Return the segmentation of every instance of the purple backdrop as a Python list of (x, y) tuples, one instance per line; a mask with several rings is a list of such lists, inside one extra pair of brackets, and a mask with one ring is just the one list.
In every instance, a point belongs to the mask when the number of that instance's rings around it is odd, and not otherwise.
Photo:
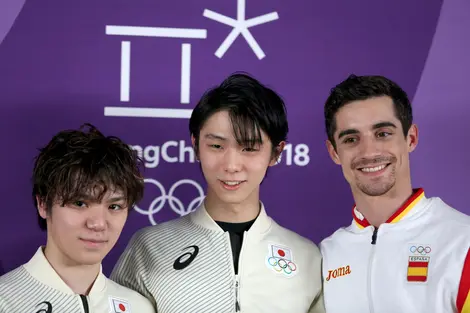
[(286, 100), (290, 120), (289, 148), (284, 152), (281, 163), (271, 170), (262, 190), (262, 197), (270, 214), (282, 224), (318, 242), (339, 227), (350, 222), (351, 196), (340, 169), (329, 160), (324, 143), (323, 104), (331, 87), (352, 72), (359, 74), (383, 74), (395, 80), (405, 88), (414, 102), (415, 114), (421, 133), (421, 141), (412, 158), (414, 184), (425, 188), (428, 195), (437, 195), (464, 212), (470, 213), (464, 201), (466, 180), (470, 167), (456, 147), (469, 132), (470, 109), (466, 108), (470, 47), (470, 2), (463, 0), (406, 0), (386, 1), (367, 0), (323, 2), (300, 0), (263, 0), (143, 1), (34, 1), (0, 0), (0, 105), (3, 148), (1, 158), (3, 204), (1, 210), (4, 225), (0, 230), (0, 271), (8, 271), (28, 260), (45, 237), (38, 228), (31, 198), (30, 174), (36, 149), (46, 143), (56, 131), (66, 128), (75, 128), (84, 122), (94, 123), (106, 133), (120, 136), (139, 151), (146, 160), (146, 197), (131, 216), (116, 247), (103, 263), (107, 274), (137, 228), (178, 217), (198, 205), (204, 183), (190, 148), (187, 115), (205, 90), (235, 71), (247, 71), (278, 91)]

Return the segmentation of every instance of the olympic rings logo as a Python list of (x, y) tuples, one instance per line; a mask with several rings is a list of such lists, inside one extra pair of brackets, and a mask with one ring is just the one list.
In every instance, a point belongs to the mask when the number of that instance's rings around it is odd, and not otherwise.
[(297, 266), (292, 262), (288, 260), (282, 259), (284, 258), (269, 257), (268, 260), (269, 265), (276, 271), (279, 272), (283, 272), (288, 275), (290, 275), (297, 270)]
[[(157, 187), (161, 194), (153, 200), (147, 210), (142, 209), (135, 205), (134, 208), (138, 213), (148, 216), (149, 220), (152, 225), (158, 225), (154, 218), (154, 214), (160, 212), (168, 201), (169, 206), (173, 211), (181, 216), (186, 215), (196, 210), (196, 209), (203, 201), (205, 196), (204, 191), (200, 185), (196, 182), (194, 180), (188, 179), (179, 180), (171, 186), (167, 194), (163, 185), (155, 179), (147, 178), (143, 182), (149, 183)], [(182, 201), (178, 198), (174, 196), (175, 191), (180, 185), (188, 184), (194, 186), (198, 192), (198, 196), (191, 201), (187, 207), (185, 207)]]
[(431, 252), (431, 248), (428, 246), (425, 247), (421, 246), (411, 246), (410, 248), (410, 252), (413, 253), (418, 253), (422, 255), (423, 255), (427, 254)]

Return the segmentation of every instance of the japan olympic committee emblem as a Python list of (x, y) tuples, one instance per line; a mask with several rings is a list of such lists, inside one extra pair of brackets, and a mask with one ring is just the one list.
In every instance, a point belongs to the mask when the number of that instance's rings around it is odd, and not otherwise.
[(292, 252), (289, 248), (282, 246), (272, 244), (268, 244), (268, 253), (266, 257), (266, 263), (267, 267), (275, 272), (275, 273), (284, 275), (286, 277), (292, 277), (298, 273), (298, 269), (297, 264), (294, 263)]
[[(196, 181), (189, 179), (183, 179), (176, 182), (170, 187), (167, 194), (165, 187), (157, 180), (150, 178), (146, 178), (143, 182), (151, 184), (157, 187), (161, 195), (157, 196), (151, 203), (147, 209), (143, 209), (135, 204), (134, 210), (143, 215), (147, 215), (151, 224), (153, 225), (157, 225), (154, 215), (162, 210), (168, 202), (168, 204), (170, 209), (178, 215), (183, 216), (193, 212), (202, 202), (205, 196), (203, 188)], [(197, 192), (197, 197), (191, 200), (188, 206), (186, 208), (181, 200), (174, 195), (176, 189), (186, 183), (195, 187)]]

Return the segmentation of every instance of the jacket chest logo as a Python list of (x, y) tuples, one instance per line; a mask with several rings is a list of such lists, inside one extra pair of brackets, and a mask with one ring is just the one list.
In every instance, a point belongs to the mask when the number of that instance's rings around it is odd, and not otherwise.
[(111, 308), (111, 312), (116, 313), (131, 313), (131, 307), (127, 300), (110, 296), (109, 299), (110, 306)]
[(43, 313), (41, 312), (48, 313), (52, 313), (53, 311), (52, 309), (53, 307), (51, 303), (47, 301), (44, 301), (40, 303), (35, 307), (38, 308), (43, 305), (46, 307), (44, 307), (35, 313)]
[(432, 250), (429, 245), (421, 244), (410, 244), (408, 250), (408, 256), (407, 279), (408, 282), (412, 282), (423, 283), (427, 281), (428, 277), (429, 264), (430, 260), (430, 255)]
[(266, 263), (267, 267), (271, 269), (275, 272), (279, 274), (283, 275), (287, 277), (291, 277), (298, 273), (298, 267), (294, 260), (292, 252), (289, 248), (278, 245), (270, 244), (268, 246), (268, 253), (266, 257)]
[(333, 270), (328, 270), (328, 274), (326, 280), (327, 281), (331, 281), (329, 280), (333, 279), (351, 274), (351, 269), (349, 265), (341, 267)]

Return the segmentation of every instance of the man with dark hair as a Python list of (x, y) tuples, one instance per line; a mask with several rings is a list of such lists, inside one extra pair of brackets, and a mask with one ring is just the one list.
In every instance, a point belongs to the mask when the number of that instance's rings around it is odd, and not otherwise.
[(325, 304), (327, 313), (346, 312), (440, 312), (470, 312), (470, 302), (467, 298), (470, 287), (470, 218), (449, 206), (438, 197), (426, 197), (422, 188), (412, 188), (409, 155), (418, 145), (418, 127), (413, 123), (412, 108), (407, 95), (396, 83), (382, 76), (351, 76), (333, 88), (325, 104), (325, 115), (328, 151), (333, 161), (342, 167), (343, 174), (350, 186), (355, 203), (352, 212), (352, 225), (337, 230), (334, 234), (322, 241), (324, 289)]
[(0, 312), (94, 312), (98, 313), (119, 312), (138, 312), (150, 313), (155, 312), (150, 302), (139, 294), (106, 278), (101, 271), (101, 262), (115, 244), (119, 237), (131, 207), (142, 198), (144, 188), (142, 176), (139, 169), (139, 159), (129, 146), (116, 137), (106, 137), (91, 125), (87, 124), (89, 131), (81, 130), (70, 130), (58, 132), (41, 151), (35, 160), (33, 175), (33, 199), (37, 209), (40, 227), (47, 232), (47, 242), (45, 247), (41, 246), (29, 262), (0, 277)]
[(121, 284), (138, 291), (152, 301), (159, 313), (195, 312), (213, 313), (228, 312), (287, 312), (291, 313), (324, 312), (321, 288), (321, 257), (318, 247), (307, 239), (279, 225), (268, 216), (259, 196), (261, 183), (269, 167), (275, 164), (284, 147), (288, 131), (286, 112), (282, 99), (273, 91), (247, 75), (235, 74), (223, 81), (221, 85), (208, 91), (198, 103), (191, 116), (189, 128), (192, 142), (207, 184), (207, 195), (202, 204), (196, 211), (181, 218), (143, 229), (136, 233), (118, 262), (111, 277)]

